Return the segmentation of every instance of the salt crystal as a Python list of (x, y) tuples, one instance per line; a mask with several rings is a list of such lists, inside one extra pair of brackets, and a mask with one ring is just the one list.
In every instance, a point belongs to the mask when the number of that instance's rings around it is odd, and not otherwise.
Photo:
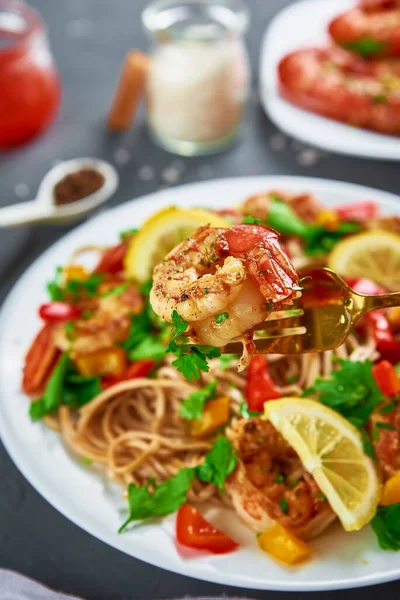
[(18, 198), (24, 198), (28, 196), (29, 192), (29, 187), (24, 183), (19, 183), (15, 186), (14, 190), (15, 194)]
[(312, 149), (305, 149), (307, 150), (303, 150), (297, 155), (296, 159), (299, 165), (305, 167), (310, 167), (315, 165), (318, 161), (318, 152)]
[(281, 151), (285, 150), (286, 146), (286, 138), (283, 134), (279, 133), (272, 135), (269, 141), (270, 145), (271, 148), (276, 151)]
[(81, 38), (86, 36), (90, 34), (92, 30), (92, 23), (87, 19), (77, 19), (68, 22), (66, 26), (66, 32), (68, 37), (75, 38)]
[(155, 175), (155, 170), (152, 166), (148, 165), (144, 165), (138, 169), (138, 177), (143, 181), (150, 181), (154, 179)]
[(114, 156), (115, 163), (120, 166), (126, 165), (129, 161), (131, 157), (131, 155), (129, 151), (125, 148), (120, 147), (115, 153)]

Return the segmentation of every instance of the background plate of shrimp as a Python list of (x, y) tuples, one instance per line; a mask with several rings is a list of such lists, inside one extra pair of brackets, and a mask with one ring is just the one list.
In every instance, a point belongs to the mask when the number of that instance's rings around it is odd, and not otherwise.
[[(282, 10), (271, 22), (265, 34), (261, 50), (260, 69), (260, 92), (262, 105), (273, 123), (286, 133), (306, 143), (332, 152), (378, 159), (400, 160), (400, 145), (397, 128), (394, 136), (363, 129), (361, 125), (353, 125), (338, 121), (356, 122), (362, 111), (370, 123), (376, 118), (372, 129), (379, 128), (386, 116), (382, 114), (390, 105), (383, 103), (361, 101), (364, 109), (360, 110), (360, 98), (352, 94), (352, 90), (359, 90), (363, 83), (357, 80), (358, 73), (369, 66), (386, 69), (389, 64), (396, 68), (398, 57), (369, 62), (360, 57), (355, 59), (355, 67), (345, 100), (339, 85), (329, 88), (331, 83), (327, 78), (322, 81), (316, 73), (319, 62), (332, 65), (333, 72), (337, 52), (339, 56), (337, 63), (353, 59), (351, 54), (335, 46), (328, 33), (328, 25), (337, 17), (359, 5), (355, 0), (337, 0), (330, 2), (323, 0), (301, 0)], [(287, 55), (300, 49), (306, 49), (286, 71), (287, 81), (290, 85), (283, 98), (279, 89), (278, 64)], [(297, 80), (303, 82), (316, 74), (309, 97), (298, 98), (293, 105), (286, 98), (301, 93), (301, 88), (291, 84)], [(400, 114), (399, 97), (397, 93), (393, 103), (393, 112), (389, 120), (392, 124)], [(327, 54), (334, 48), (332, 56), (318, 55), (317, 48), (325, 48)], [(374, 87), (373, 75), (365, 85)], [(317, 112), (330, 115), (337, 120), (321, 116)], [(308, 111), (296, 105), (307, 105)], [(390, 79), (398, 81), (397, 74)], [(298, 74), (293, 78), (293, 70)]]
[(257, 547), (254, 534), (242, 524), (230, 509), (211, 507), (204, 513), (240, 544), (238, 551), (225, 555), (182, 556), (174, 541), (175, 516), (171, 515), (162, 521), (147, 523), (122, 535), (116, 534), (123, 518), (122, 510), (125, 506), (120, 486), (111, 483), (68, 452), (59, 435), (39, 423), (32, 423), (29, 416), (27, 399), (21, 391), (21, 372), (27, 348), (39, 326), (37, 306), (46, 301), (46, 283), (52, 278), (56, 265), (65, 264), (78, 247), (93, 244), (114, 244), (121, 230), (139, 226), (151, 213), (171, 204), (184, 207), (207, 206), (214, 209), (229, 208), (262, 191), (277, 189), (315, 194), (327, 208), (372, 198), (379, 204), (384, 215), (400, 215), (400, 205), (396, 196), (370, 188), (334, 181), (309, 178), (261, 176), (220, 180), (182, 186), (145, 196), (107, 211), (84, 223), (62, 238), (34, 262), (14, 286), (4, 304), (0, 316), (0, 431), (4, 444), (18, 468), (43, 497), (67, 518), (97, 538), (129, 555), (162, 568), (199, 579), (246, 588), (300, 591), (311, 591), (346, 588), (369, 585), (395, 579), (400, 576), (400, 568), (397, 554), (380, 552), (369, 528), (357, 533), (346, 534), (339, 526), (334, 526), (324, 535), (314, 540), (315, 558), (299, 567), (287, 568), (272, 560)]

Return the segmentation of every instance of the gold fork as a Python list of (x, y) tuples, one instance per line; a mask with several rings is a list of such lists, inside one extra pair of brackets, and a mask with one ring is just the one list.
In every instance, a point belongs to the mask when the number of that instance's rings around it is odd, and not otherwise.
[[(344, 343), (355, 323), (361, 316), (372, 310), (381, 309), (400, 305), (400, 292), (374, 296), (363, 295), (352, 290), (338, 274), (327, 268), (311, 270), (302, 284), (303, 288), (301, 297), (295, 300), (293, 306), (288, 309), (272, 312), (266, 321), (256, 327), (255, 343), (259, 354), (288, 354), (318, 352), (334, 349)], [(221, 349), (223, 353), (242, 353), (242, 342), (233, 342)]]

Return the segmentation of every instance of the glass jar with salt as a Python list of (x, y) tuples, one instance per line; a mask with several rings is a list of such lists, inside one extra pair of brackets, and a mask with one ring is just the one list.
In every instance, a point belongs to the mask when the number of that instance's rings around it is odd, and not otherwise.
[(180, 155), (191, 156), (216, 152), (228, 145), (237, 133), (248, 92), (250, 74), (248, 57), (243, 38), (249, 21), (248, 11), (240, 0), (155, 0), (143, 11), (143, 24), (154, 39), (147, 82), (146, 97), (147, 111), (150, 130), (155, 141), (164, 148)]

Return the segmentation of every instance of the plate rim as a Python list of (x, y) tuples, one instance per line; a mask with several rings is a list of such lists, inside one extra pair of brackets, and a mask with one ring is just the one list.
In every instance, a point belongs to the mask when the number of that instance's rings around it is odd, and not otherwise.
[[(346, 141), (342, 141), (341, 133), (345, 135), (349, 131), (350, 126), (293, 105), (280, 97), (276, 86), (276, 82), (272, 83), (273, 78), (275, 78), (275, 65), (273, 74), (268, 73), (271, 69), (267, 64), (270, 60), (270, 50), (271, 44), (270, 39), (280, 21), (292, 13), (300, 10), (301, 6), (316, 4), (324, 5), (326, 0), (297, 0), (297, 2), (290, 4), (275, 14), (269, 23), (262, 37), (259, 67), (260, 99), (264, 112), (277, 128), (289, 136), (303, 143), (319, 149), (342, 155), (379, 160), (400, 161), (400, 136), (390, 136), (362, 128), (361, 132), (376, 135), (382, 144), (386, 140), (391, 142), (398, 140), (398, 150), (385, 150), (380, 147), (378, 151), (360, 142), (357, 152), (346, 146)], [(296, 129), (291, 129), (286, 120), (280, 118), (276, 113), (276, 103), (281, 103), (289, 106), (299, 112), (299, 118), (301, 118), (301, 113), (306, 114), (308, 119), (313, 120), (310, 124), (310, 130), (318, 130), (318, 124), (329, 122), (338, 129), (337, 138), (338, 142), (327, 140), (311, 134), (312, 141)], [(342, 0), (343, 4), (354, 5), (354, 0)], [(350, 131), (356, 132), (355, 128)]]
[[(117, 544), (118, 536), (111, 537), (98, 531), (79, 514), (75, 512), (73, 505), (68, 502), (68, 496), (59, 496), (55, 487), (46, 487), (46, 482), (32, 474), (29, 469), (29, 462), (24, 459), (23, 447), (20, 448), (16, 439), (9, 435), (4, 425), (4, 420), (0, 418), (0, 437), (8, 454), (18, 469), (32, 486), (48, 503), (70, 521), (94, 537), (112, 547), (148, 564), (185, 576), (205, 581), (242, 588), (278, 591), (317, 591), (354, 588), (387, 582), (400, 577), (400, 566), (388, 572), (371, 574), (359, 577), (340, 580), (329, 579), (317, 582), (309, 581), (299, 581), (289, 578), (284, 581), (274, 579), (262, 585), (256, 581), (232, 581), (220, 571), (201, 573), (195, 572), (195, 568), (191, 570), (184, 561), (179, 562), (164, 555), (160, 561), (159, 555), (155, 557), (144, 548), (138, 555)], [(337, 180), (312, 177), (262, 175), (214, 179), (203, 182), (189, 183), (165, 190), (157, 191), (135, 198), (104, 211), (66, 233), (32, 261), (28, 267), (18, 278), (9, 291), (0, 309), (0, 341), (1, 359), (3, 355), (1, 342), (3, 338), (4, 325), (12, 308), (13, 298), (23, 286), (26, 277), (43, 256), (49, 256), (57, 247), (61, 246), (78, 231), (84, 230), (89, 222), (107, 218), (107, 214), (129, 205), (133, 206), (139, 201), (144, 203), (155, 196), (162, 202), (162, 197), (177, 188), (184, 190), (191, 188), (212, 187), (216, 185), (222, 187), (228, 183), (241, 182), (245, 181), (254, 186), (283, 186), (285, 181), (291, 185), (305, 188), (313, 186), (326, 191), (333, 190), (349, 194), (353, 190), (367, 195), (377, 194), (380, 202), (395, 206), (400, 215), (399, 199), (395, 194), (367, 186)], [(1, 415), (3, 402), (0, 397), (0, 415)]]

